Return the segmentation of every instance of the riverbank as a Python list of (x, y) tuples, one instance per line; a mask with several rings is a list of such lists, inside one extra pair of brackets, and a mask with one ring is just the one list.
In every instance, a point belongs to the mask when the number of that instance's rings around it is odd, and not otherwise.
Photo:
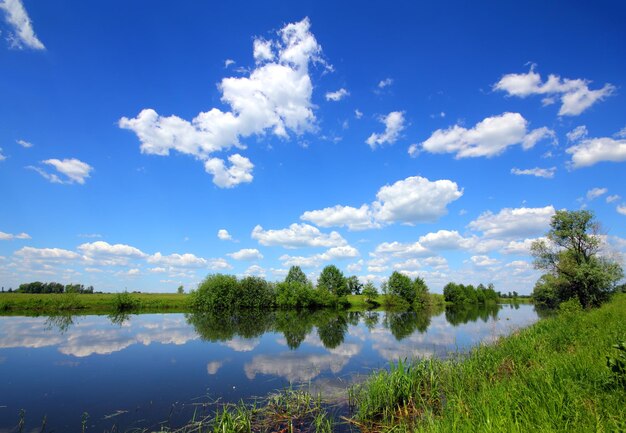
[(129, 304), (125, 304), (118, 294), (114, 293), (80, 294), (36, 294), (14, 293), (1, 293), (0, 298), (0, 314), (26, 313), (35, 314), (78, 313), (82, 314), (95, 313), (113, 313), (128, 310), (135, 312), (188, 312), (189, 295), (184, 294), (160, 293), (132, 293), (124, 297)]
[[(626, 295), (616, 295), (612, 301), (598, 309), (586, 312), (573, 310), (545, 319), (526, 329), (517, 332), (490, 345), (484, 345), (474, 350), (467, 356), (449, 360), (416, 360), (394, 364), (390, 370), (382, 370), (371, 375), (362, 383), (350, 388), (347, 395), (352, 411), (351, 417), (338, 420), (316, 408), (315, 418), (324, 420), (322, 431), (331, 431), (340, 423), (349, 422), (364, 432), (395, 431), (447, 432), (451, 431), (512, 432), (547, 431), (556, 432), (585, 431), (624, 431), (626, 416), (626, 378), (618, 379), (607, 366), (607, 356), (617, 358), (619, 354), (613, 345), (626, 339)], [(256, 431), (255, 420), (261, 410), (267, 416), (268, 407), (240, 405), (222, 407), (210, 424), (215, 431), (244, 432)], [(281, 426), (293, 425), (286, 413), (282, 415)], [(195, 421), (179, 431), (194, 431)], [(315, 431), (315, 426), (311, 425), (306, 431)]]
[[(189, 294), (159, 293), (132, 293), (124, 294), (124, 299), (120, 299), (120, 293), (74, 294), (41, 294), (19, 293), (0, 293), (0, 314), (48, 314), (71, 313), (85, 314), (92, 313), (113, 313), (124, 311), (136, 313), (147, 312), (191, 312)], [(347, 295), (348, 307), (346, 308), (359, 311), (369, 309), (375, 306), (379, 309), (383, 309), (388, 306), (387, 295), (377, 295), (376, 304), (367, 303), (365, 295)], [(445, 306), (443, 295), (430, 294), (431, 306)]]

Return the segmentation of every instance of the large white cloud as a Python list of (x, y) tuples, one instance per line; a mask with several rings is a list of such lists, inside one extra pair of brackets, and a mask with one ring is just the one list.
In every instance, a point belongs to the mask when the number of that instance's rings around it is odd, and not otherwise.
[(577, 168), (591, 166), (599, 162), (607, 161), (612, 162), (621, 162), (626, 161), (626, 139), (616, 139), (609, 137), (584, 139), (578, 143), (566, 149), (566, 152), (571, 155), (571, 166)]
[(307, 17), (300, 22), (288, 24), (279, 31), (277, 40), (268, 41), (260, 39), (254, 40), (254, 55), (256, 66), (247, 77), (229, 77), (222, 80), (219, 86), (222, 96), (221, 101), (230, 106), (230, 111), (225, 112), (215, 108), (198, 114), (191, 122), (176, 116), (162, 116), (152, 109), (143, 109), (136, 118), (120, 118), (119, 127), (132, 130), (140, 140), (142, 153), (160, 155), (167, 155), (173, 150), (207, 161), (205, 167), (208, 172), (214, 175), (214, 182), (221, 187), (232, 187), (239, 183), (252, 181), (252, 163), (246, 158), (239, 155), (235, 161), (230, 158), (231, 168), (226, 170), (220, 160), (209, 155), (235, 147), (246, 148), (239, 140), (252, 135), (260, 135), (269, 132), (281, 138), (287, 138), (290, 132), (298, 134), (314, 129), (315, 121), (311, 99), (313, 87), (308, 71), (309, 64), (320, 60), (321, 48), (310, 30), (310, 23)]
[(41, 261), (64, 262), (80, 259), (81, 257), (79, 253), (59, 248), (44, 248), (24, 247), (13, 253), (17, 256), (28, 261)]
[(227, 254), (230, 257), (236, 260), (259, 260), (263, 259), (263, 256), (258, 249), (242, 249), (236, 252)]
[(494, 157), (504, 152), (508, 147), (520, 144), (526, 150), (531, 148), (539, 141), (546, 138), (555, 139), (555, 132), (545, 127), (538, 128), (529, 132), (527, 131), (528, 122), (521, 114), (506, 112), (500, 115), (486, 118), (478, 123), (473, 127), (468, 129), (459, 125), (455, 125), (446, 129), (438, 129), (426, 140), (422, 144), (422, 150), (432, 153), (455, 153), (455, 158), (482, 157)]
[(359, 230), (380, 227), (380, 224), (374, 220), (374, 216), (370, 208), (367, 204), (363, 204), (360, 208), (338, 205), (318, 210), (304, 212), (299, 219), (311, 222), (321, 227), (331, 227), (335, 226), (340, 227), (344, 226), (351, 230)]
[(96, 242), (80, 244), (77, 248), (83, 255), (84, 260), (91, 265), (114, 266), (121, 266), (128, 265), (132, 259), (143, 259), (149, 256), (137, 248), (124, 244), (110, 244), (104, 241), (96, 241)]
[(460, 235), (457, 231), (439, 230), (439, 231), (426, 234), (419, 238), (419, 243), (423, 246), (432, 250), (469, 249), (475, 244), (476, 239), (472, 238), (466, 238)]
[(431, 181), (424, 177), (416, 176), (398, 181), (391, 185), (386, 185), (380, 188), (376, 196), (377, 200), (370, 205), (364, 204), (357, 208), (349, 206), (337, 205), (319, 210), (309, 211), (303, 213), (300, 218), (305, 221), (309, 221), (321, 227), (344, 226), (351, 230), (361, 230), (381, 227), (385, 224), (396, 222), (411, 224), (434, 221), (447, 213), (447, 205), (461, 197), (463, 192), (456, 183), (449, 180), (443, 180)]
[(590, 90), (588, 86), (591, 81), (583, 79), (563, 79), (556, 75), (550, 75), (544, 83), (539, 73), (535, 72), (533, 66), (528, 73), (514, 74), (506, 74), (494, 85), (494, 89), (507, 92), (509, 96), (526, 97), (532, 95), (546, 95), (543, 101), (545, 106), (555, 102), (553, 97), (560, 97), (561, 105), (558, 115), (577, 116), (597, 102), (613, 94), (616, 87), (608, 83), (598, 90)]
[(41, 168), (33, 166), (28, 166), (27, 168), (33, 169), (46, 179), (53, 183), (68, 184), (78, 183), (79, 184), (84, 184), (86, 179), (89, 178), (93, 167), (86, 163), (75, 158), (61, 160), (57, 159), (50, 159), (42, 161), (42, 163), (53, 167), (60, 173), (66, 177), (65, 179), (61, 178), (58, 174), (48, 172)]
[(447, 213), (447, 205), (460, 198), (463, 194), (456, 183), (449, 180), (443, 180), (431, 181), (424, 177), (414, 176), (398, 181), (391, 185), (383, 186), (376, 195), (377, 201), (373, 203), (372, 207), (378, 220), (385, 222), (401, 222), (409, 224), (434, 221)]
[(552, 217), (555, 213), (554, 207), (550, 205), (542, 208), (504, 208), (497, 215), (489, 211), (482, 214), (475, 220), (469, 223), (469, 228), (483, 233), (485, 237), (504, 239), (509, 238), (517, 238), (538, 235), (547, 232)]
[(38, 50), (44, 50), (45, 46), (37, 37), (33, 29), (32, 23), (25, 9), (21, 0), (2, 0), (0, 3), (0, 10), (4, 11), (7, 23), (12, 27), (13, 31), (8, 38), (12, 47), (20, 49), (27, 48)]
[(254, 228), (250, 236), (262, 245), (269, 246), (281, 246), (285, 248), (291, 249), (303, 247), (335, 247), (348, 245), (346, 241), (338, 232), (334, 231), (328, 234), (322, 232), (315, 227), (307, 224), (301, 224), (293, 223), (288, 228), (276, 230), (265, 230), (259, 224)]
[(404, 129), (404, 113), (399, 111), (394, 111), (380, 118), (380, 120), (385, 126), (385, 131), (382, 133), (372, 133), (365, 142), (373, 149), (377, 147), (386, 144), (392, 144), (396, 142), (399, 137), (400, 132)]

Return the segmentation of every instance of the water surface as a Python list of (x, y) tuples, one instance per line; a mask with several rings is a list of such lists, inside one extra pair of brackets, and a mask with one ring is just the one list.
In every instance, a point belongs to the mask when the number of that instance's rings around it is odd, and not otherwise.
[(161, 423), (177, 426), (191, 417), (194, 409), (213, 410), (200, 404), (216, 400), (233, 402), (265, 394), (290, 385), (308, 384), (328, 396), (346, 396), (343, 390), (350, 382), (374, 369), (386, 367), (390, 361), (407, 358), (445, 357), (455, 352), (465, 352), (481, 342), (488, 342), (538, 320), (532, 305), (505, 305), (488, 308), (450, 309), (433, 314), (409, 312), (268, 312), (226, 316), (206, 314), (154, 314), (123, 316), (0, 317), (0, 433), (12, 431), (20, 420), (20, 410), (25, 410), (26, 431), (39, 431), (44, 415), (48, 431), (80, 431), (82, 414), (86, 412), (88, 431), (124, 431), (134, 426), (154, 427)]

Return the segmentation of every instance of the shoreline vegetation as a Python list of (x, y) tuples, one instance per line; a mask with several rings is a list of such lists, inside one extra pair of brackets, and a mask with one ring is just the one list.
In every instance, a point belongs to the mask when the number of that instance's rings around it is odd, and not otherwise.
[(148, 293), (132, 292), (108, 293), (94, 292), (94, 288), (76, 284), (64, 286), (58, 283), (47, 283), (35, 282), (22, 284), (17, 290), (0, 293), (0, 313), (91, 313), (190, 312), (234, 312), (253, 309), (270, 310), (296, 310), (319, 309), (365, 310), (376, 309), (417, 311), (428, 308), (455, 305), (459, 306), (504, 303), (532, 302), (530, 297), (519, 297), (516, 292), (505, 294), (495, 291), (492, 284), (477, 286), (447, 283), (442, 294), (431, 293), (421, 277), (413, 279), (399, 272), (393, 272), (387, 281), (383, 282), (379, 291), (372, 282), (361, 283), (356, 276), (347, 277), (333, 264), (323, 269), (315, 286), (298, 266), (292, 266), (284, 281), (269, 282), (260, 277), (247, 276), (242, 278), (225, 274), (210, 274), (199, 284), (197, 289), (185, 294), (182, 285), (176, 293)]

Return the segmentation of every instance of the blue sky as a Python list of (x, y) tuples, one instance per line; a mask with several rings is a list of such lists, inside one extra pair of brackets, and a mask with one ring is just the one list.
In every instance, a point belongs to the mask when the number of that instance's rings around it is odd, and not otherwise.
[(245, 5), (208, 2), (161, 2), (0, 0), (0, 282), (6, 289), (31, 280), (78, 282), (104, 290), (172, 291), (180, 284), (191, 290), (208, 273), (221, 272), (281, 279), (290, 265), (298, 264), (314, 279), (325, 264), (336, 264), (346, 273), (379, 283), (396, 270), (424, 278), (435, 293), (447, 282), (494, 283), (498, 290), (530, 293), (539, 274), (533, 268), (527, 246), (545, 233), (555, 209), (592, 209), (603, 226), (604, 254), (626, 253), (626, 196), (624, 171), (626, 160), (625, 75), (626, 6), (621, 2), (531, 2), (522, 6), (506, 2), (487, 2), (480, 7), (466, 2), (389, 2), (379, 6), (353, 2), (251, 2)]

